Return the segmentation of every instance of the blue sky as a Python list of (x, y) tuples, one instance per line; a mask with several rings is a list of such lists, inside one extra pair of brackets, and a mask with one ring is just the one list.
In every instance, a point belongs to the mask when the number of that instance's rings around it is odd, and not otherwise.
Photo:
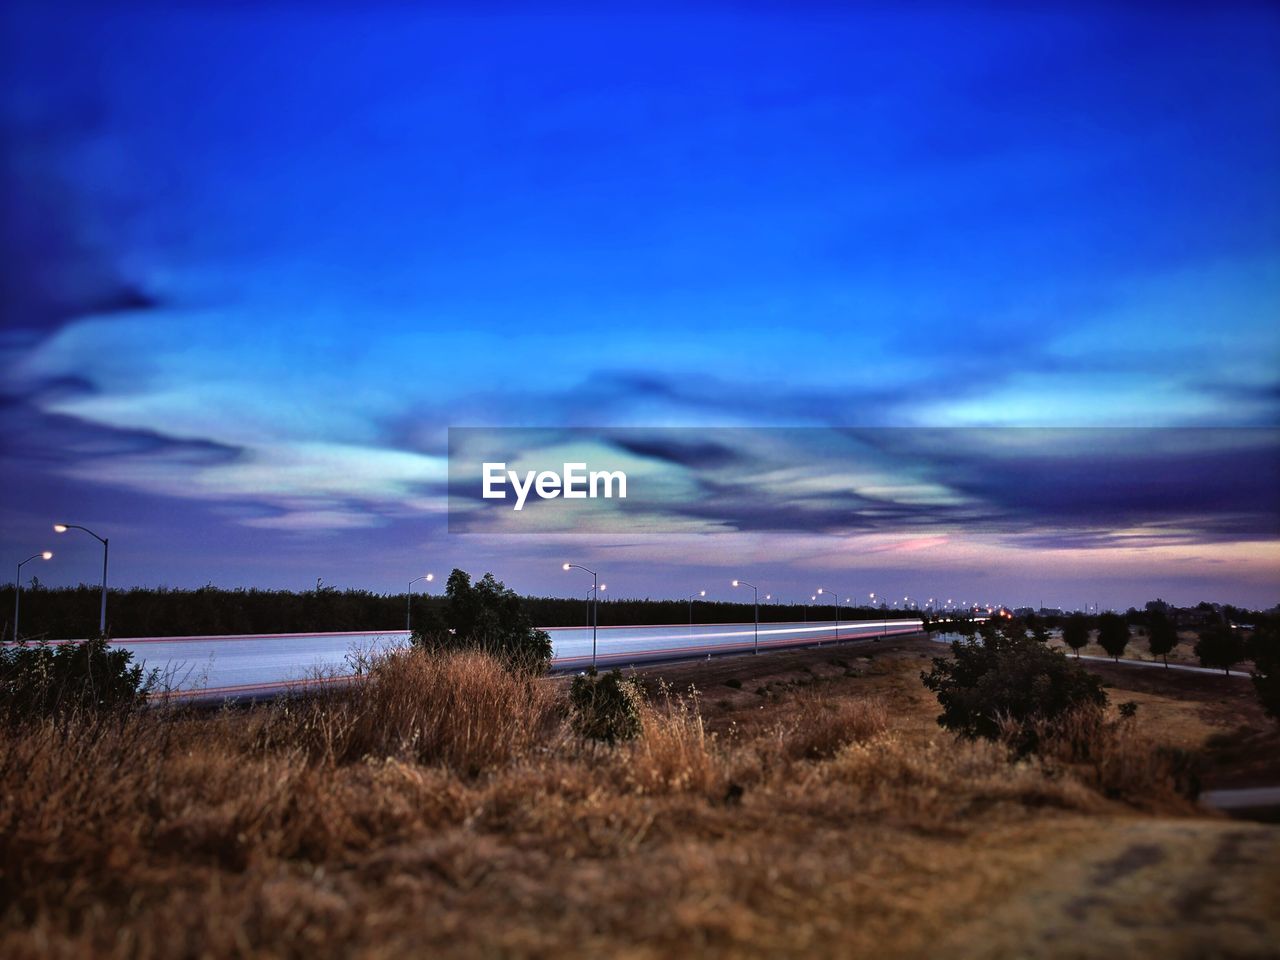
[[(901, 593), (979, 593), (1125, 604), (1159, 593), (1176, 600), (1280, 601), (1280, 508), (1258, 496), (1217, 505), (1255, 532), (1234, 542), (1198, 515), (1167, 538), (1124, 547), (1061, 516), (1059, 485), (1037, 486), (1043, 536), (1017, 531), (798, 528), (631, 540), (451, 537), (444, 526), (445, 430), (449, 425), (923, 427), (980, 426), (1277, 427), (1280, 355), (1280, 16), (1267, 5), (991, 8), (744, 4), (640, 6), (604, 14), (586, 5), (10, 4), (4, 16), (4, 325), (0, 340), (5, 418), (3, 541), (9, 555), (42, 548), (53, 513), (111, 534), (117, 583), (306, 585), (315, 581), (395, 590), (417, 567), (491, 569), (522, 590), (568, 592), (556, 562), (566, 548), (608, 567), (618, 593), (664, 595), (747, 566), (798, 594), (832, 576)], [(94, 579), (93, 544), (66, 540), (39, 575), (48, 583)], [(1236, 462), (1253, 475), (1272, 476), (1275, 448), (1251, 446)], [(1172, 523), (1140, 512), (1092, 524)]]

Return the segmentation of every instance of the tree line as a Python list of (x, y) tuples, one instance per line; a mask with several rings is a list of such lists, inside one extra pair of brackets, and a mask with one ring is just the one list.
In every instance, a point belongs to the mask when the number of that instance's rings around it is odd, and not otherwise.
[[(114, 589), (108, 590), (108, 637), (127, 637), (319, 632), (405, 629), (411, 602), (413, 626), (442, 621), (445, 614), (446, 598), (421, 594), (387, 593), (326, 587), (305, 591), (267, 590), (252, 588), (225, 589), (209, 585), (195, 589), (151, 588)], [(21, 636), (32, 641), (83, 639), (97, 632), (100, 587), (90, 585), (47, 588), (35, 583), (23, 589), (21, 608)], [(690, 606), (683, 600), (601, 598), (598, 613), (600, 626), (689, 623)], [(543, 627), (588, 626), (589, 603), (583, 598), (520, 597), (521, 607), (535, 625)], [(753, 604), (698, 600), (691, 607), (694, 624), (749, 622), (753, 620)], [(810, 620), (831, 622), (835, 612), (830, 605), (760, 604), (761, 623)], [(917, 617), (914, 612), (841, 607), (841, 620)], [(3, 639), (12, 639), (13, 585), (0, 588), (0, 610), (5, 613)]]
[[(972, 640), (976, 635), (987, 641), (1000, 636), (1048, 644), (1051, 629), (1060, 629), (1062, 641), (1079, 657), (1080, 651), (1094, 641), (1115, 661), (1125, 654), (1130, 645), (1143, 640), (1149, 653), (1168, 667), (1168, 657), (1181, 639), (1178, 624), (1165, 606), (1152, 601), (1144, 612), (1130, 611), (1128, 615), (1106, 612), (1091, 616), (1079, 612), (1051, 617), (1029, 614), (1022, 617), (995, 616), (981, 621), (967, 616), (937, 616), (926, 620), (926, 630), (955, 633)], [(1218, 611), (1190, 633), (1194, 636), (1193, 652), (1202, 667), (1222, 670), (1227, 674), (1242, 663), (1252, 662), (1251, 679), (1267, 714), (1280, 721), (1280, 617), (1269, 613), (1232, 611), (1249, 615), (1249, 629), (1243, 629)]]

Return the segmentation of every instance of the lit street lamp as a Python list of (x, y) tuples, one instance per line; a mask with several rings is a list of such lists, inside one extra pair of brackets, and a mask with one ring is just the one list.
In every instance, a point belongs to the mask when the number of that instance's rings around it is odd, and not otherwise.
[[(585, 626), (589, 627), (591, 624), (591, 612), (592, 608), (590, 602), (591, 599), (596, 590), (594, 584), (593, 587), (588, 589), (585, 595), (584, 599), (587, 603)], [(608, 589), (606, 584), (600, 584), (599, 588), (600, 592), (604, 592)]]
[(757, 655), (759, 651), (758, 646), (759, 605), (758, 588), (753, 584), (746, 581), (736, 579), (731, 582), (733, 587), (745, 586), (753, 588), (755, 617), (753, 653)]
[(577, 568), (593, 576), (593, 585), (591, 605), (592, 621), (592, 671), (596, 671), (597, 654), (598, 608), (598, 600), (599, 586), (597, 573), (579, 564), (566, 562), (561, 565), (563, 570), (568, 571)]
[(109, 541), (83, 526), (72, 524), (57, 523), (53, 528), (59, 534), (64, 533), (71, 529), (77, 529), (90, 535), (101, 542), (104, 550), (103, 557), (103, 567), (101, 591), (100, 614), (99, 634), (105, 638), (106, 632), (107, 575), (108, 565)]
[[(840, 602), (837, 594), (828, 594), (832, 597), (835, 609), (835, 639), (839, 640), (840, 620)], [(824, 588), (819, 587), (816, 591), (816, 595), (824, 595)]]
[(690, 637), (692, 637), (693, 617), (693, 601), (698, 598), (703, 598), (707, 595), (705, 589), (688, 596), (687, 599), (689, 610), (689, 621)]
[(19, 622), (21, 587), (21, 569), (27, 563), (36, 559), (49, 560), (54, 555), (49, 551), (44, 551), (17, 563), (17, 572), (15, 580), (15, 608), (13, 626), (13, 639), (16, 644), (19, 638)]
[(413, 579), (408, 584), (407, 599), (406, 622), (406, 630), (411, 632), (411, 611), (412, 589), (413, 584), (420, 581), (425, 581), (429, 583), (434, 580), (434, 574), (430, 573)]

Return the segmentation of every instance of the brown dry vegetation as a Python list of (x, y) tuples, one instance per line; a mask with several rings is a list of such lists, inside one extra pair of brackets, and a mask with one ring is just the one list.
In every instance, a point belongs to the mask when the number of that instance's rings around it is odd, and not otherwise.
[(1032, 956), (1131, 954), (1264, 956), (1280, 935), (1280, 831), (1207, 817), (1181, 793), (1177, 773), (1138, 724), (1098, 714), (1059, 730), (1046, 758), (1015, 762), (996, 744), (956, 742), (932, 724), (937, 705), (919, 685), (922, 649), (907, 644), (869, 660), (835, 650), (722, 662), (701, 672), (701, 695), (688, 690), (689, 667), (645, 679), (651, 694), (639, 740), (612, 747), (583, 742), (569, 733), (561, 682), (511, 676), (483, 656), (403, 654), (375, 665), (367, 683), (332, 695), (210, 715), (156, 710), (131, 717), (28, 725), (0, 744), (0, 955), (22, 956), (387, 956), (462, 954), (661, 956), (694, 952), (725, 955)]

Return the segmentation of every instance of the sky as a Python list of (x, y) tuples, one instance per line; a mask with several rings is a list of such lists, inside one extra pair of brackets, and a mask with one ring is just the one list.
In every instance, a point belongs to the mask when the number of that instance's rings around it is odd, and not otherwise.
[[(5, 5), (1, 45), (2, 206), (0, 544), (14, 562), (47, 547), (56, 558), (23, 570), (48, 584), (97, 581), (99, 545), (75, 532), (54, 538), (53, 520), (80, 523), (111, 539), (113, 584), (402, 588), (418, 572), (491, 571), (522, 592), (573, 595), (562, 559), (596, 566), (618, 596), (734, 596), (727, 580), (749, 577), (796, 601), (820, 585), (839, 593), (1123, 607), (1156, 597), (1272, 606), (1280, 597), (1280, 15), (1273, 5), (1033, 5), (648, 4), (612, 9), (566, 4), (18, 2)], [(612, 522), (461, 533), (449, 522), (448, 427), (550, 430), (546, 450), (591, 427), (590, 450), (657, 479), (664, 493)]]

